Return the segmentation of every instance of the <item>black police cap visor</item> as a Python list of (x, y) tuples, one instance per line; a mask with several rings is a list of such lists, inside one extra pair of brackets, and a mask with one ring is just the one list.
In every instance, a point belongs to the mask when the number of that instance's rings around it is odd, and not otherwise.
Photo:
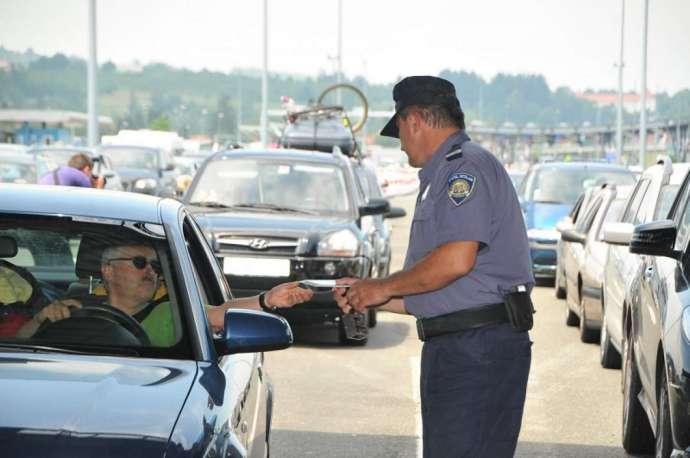
[(404, 108), (416, 105), (420, 106), (439, 105), (446, 107), (452, 116), (462, 116), (460, 105), (457, 98), (454, 85), (445, 79), (431, 76), (413, 76), (405, 78), (396, 84), (393, 89), (393, 98), (395, 102), (395, 113), (390, 119), (381, 131), (379, 135), (395, 138), (399, 138), (399, 131), (396, 121), (396, 117)]

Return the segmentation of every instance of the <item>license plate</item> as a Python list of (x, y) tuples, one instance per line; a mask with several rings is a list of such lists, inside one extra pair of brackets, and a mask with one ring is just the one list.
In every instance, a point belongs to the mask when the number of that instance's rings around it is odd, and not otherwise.
[(240, 276), (281, 277), (289, 277), (290, 273), (290, 263), (289, 259), (266, 258), (238, 257), (224, 257), (223, 264), (224, 273), (229, 275)]

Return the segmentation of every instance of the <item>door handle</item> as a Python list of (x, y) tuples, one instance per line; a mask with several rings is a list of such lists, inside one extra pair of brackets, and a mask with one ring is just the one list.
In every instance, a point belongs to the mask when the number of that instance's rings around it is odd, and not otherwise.
[(653, 269), (655, 268), (650, 266), (645, 269), (644, 274), (645, 279), (649, 281), (652, 277), (654, 273), (655, 269)]

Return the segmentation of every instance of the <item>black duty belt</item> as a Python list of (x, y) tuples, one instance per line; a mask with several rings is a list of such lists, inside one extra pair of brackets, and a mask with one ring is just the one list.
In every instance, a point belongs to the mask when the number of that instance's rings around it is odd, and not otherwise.
[(417, 328), (418, 336), (421, 341), (426, 341), (435, 336), (474, 329), (484, 326), (508, 322), (509, 318), (506, 309), (505, 304), (502, 302), (459, 311), (430, 318), (421, 318), (417, 319)]

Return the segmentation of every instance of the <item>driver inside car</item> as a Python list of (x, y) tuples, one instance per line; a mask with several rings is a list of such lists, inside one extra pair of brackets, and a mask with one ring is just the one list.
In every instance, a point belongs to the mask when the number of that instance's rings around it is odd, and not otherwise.
[[(152, 247), (145, 245), (122, 245), (106, 248), (101, 258), (101, 273), (106, 296), (90, 295), (84, 298), (58, 300), (43, 308), (18, 330), (16, 337), (29, 337), (34, 335), (41, 325), (47, 320), (53, 322), (69, 318), (71, 306), (78, 308), (92, 304), (104, 304), (114, 307), (134, 318), (144, 330), (153, 346), (171, 346), (177, 341), (170, 302), (167, 294), (161, 295), (161, 267), (155, 251)], [(272, 308), (290, 307), (296, 304), (309, 300), (313, 294), (311, 290), (300, 288), (298, 281), (281, 284), (266, 292), (264, 298), (265, 306)], [(261, 310), (259, 296), (245, 298), (232, 299), (217, 307), (206, 307), (207, 318), (214, 332), (223, 330), (225, 311), (229, 308), (247, 308)]]

